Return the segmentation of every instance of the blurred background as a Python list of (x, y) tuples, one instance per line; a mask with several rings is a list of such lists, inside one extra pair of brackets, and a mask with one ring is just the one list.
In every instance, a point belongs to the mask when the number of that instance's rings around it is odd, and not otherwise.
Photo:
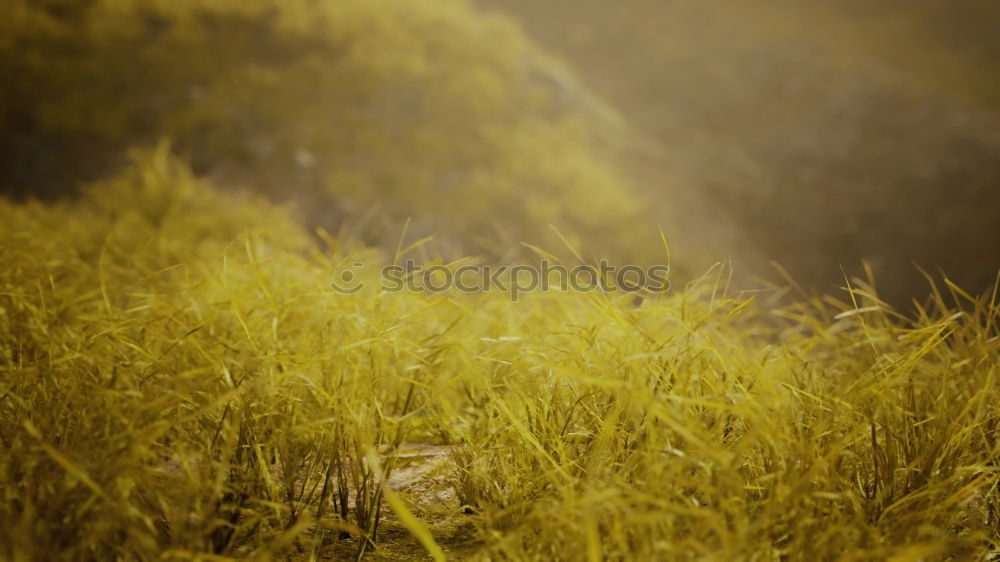
[(586, 254), (646, 264), (665, 260), (658, 229), (670, 238), (675, 282), (696, 276), (718, 261), (731, 260), (739, 287), (777, 278), (775, 260), (810, 291), (829, 292), (870, 262), (881, 294), (897, 305), (928, 292), (915, 263), (948, 276), (971, 293), (990, 289), (1000, 266), (1000, 3), (990, 0), (863, 0), (702, 2), (691, 0), (521, 0), (249, 1), (9, 0), (0, 24), (0, 186), (7, 197), (63, 198), (123, 165), (129, 149), (168, 140), (197, 173), (225, 189), (248, 189), (294, 205), (302, 221), (392, 249), (408, 217), (411, 237), (435, 234), (438, 253), (504, 261), (523, 259), (526, 241), (556, 252), (562, 245), (547, 225), (553, 224)]
[(632, 165), (635, 183), (659, 202), (698, 209), (673, 237), (712, 236), (711, 254), (734, 257), (738, 272), (769, 276), (767, 261), (778, 260), (798, 279), (827, 292), (842, 276), (840, 266), (855, 273), (862, 259), (872, 263), (881, 292), (897, 302), (926, 291), (927, 285), (913, 264), (942, 269), (961, 286), (979, 290), (993, 284), (1000, 262), (1000, 3), (980, 0), (944, 1), (867, 0), (698, 2), (694, 0), (632, 0), (620, 4), (591, 0), (481, 0), (482, 7), (510, 14), (542, 45), (567, 59), (585, 83), (620, 111), (636, 134)]

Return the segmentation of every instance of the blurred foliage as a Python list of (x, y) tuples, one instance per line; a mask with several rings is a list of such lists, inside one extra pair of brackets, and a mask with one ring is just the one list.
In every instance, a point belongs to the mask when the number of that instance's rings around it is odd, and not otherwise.
[(717, 256), (733, 256), (737, 274), (772, 276), (769, 260), (776, 259), (805, 284), (825, 293), (843, 282), (840, 266), (859, 273), (862, 259), (872, 262), (886, 296), (899, 303), (924, 292), (924, 280), (912, 263), (931, 269), (940, 267), (965, 286), (981, 290), (991, 285), (1000, 261), (1000, 65), (1000, 4), (992, 0), (945, 1), (866, 0), (701, 2), (694, 0), (632, 0), (616, 3), (593, 0), (479, 0), (480, 5), (516, 17), (533, 39), (570, 61), (585, 83), (610, 100), (642, 138), (634, 142), (631, 170), (642, 193), (668, 227), (676, 246), (702, 246)]
[[(317, 560), (385, 557), (408, 531), (442, 558), (536, 560), (666, 559), (689, 560), (943, 559), (988, 560), (1000, 551), (1000, 448), (998, 300), (973, 298), (949, 282), (937, 287), (914, 317), (902, 317), (879, 300), (867, 281), (854, 281), (852, 294), (779, 307), (730, 293), (716, 280), (633, 307), (607, 293), (535, 292), (514, 304), (504, 292), (430, 294), (380, 291), (376, 274), (385, 254), (371, 249), (346, 252), (335, 236), (316, 242), (285, 212), (257, 199), (215, 191), (161, 148), (136, 155), (133, 167), (86, 189), (76, 201), (0, 203), (0, 393), (0, 558), (7, 560)], [(444, 453), (436, 472), (419, 472), (406, 483), (393, 476), (412, 461), (413, 442), (436, 443)], [(342, 264), (362, 260), (368, 286), (351, 296), (329, 289)], [(414, 560), (420, 548), (414, 540), (398, 556)]]
[(11, 0), (0, 25), (0, 70), (10, 77), (0, 95), (0, 189), (15, 195), (55, 196), (119, 167), (128, 148), (171, 138), (177, 153), (220, 185), (249, 187), (279, 200), (295, 200), (305, 223), (357, 233), (365, 242), (393, 248), (407, 217), (413, 235), (437, 235), (437, 250), (451, 258), (474, 253), (502, 260), (518, 258), (518, 242), (553, 242), (547, 223), (554, 223), (590, 253), (641, 262), (662, 260), (654, 227), (663, 226), (671, 240), (677, 273), (699, 272), (714, 261), (733, 258), (738, 279), (775, 276), (769, 261), (777, 260), (805, 285), (826, 292), (866, 260), (874, 266), (886, 297), (898, 304), (922, 293), (924, 281), (912, 264), (941, 269), (975, 291), (988, 287), (1000, 262), (1000, 50), (993, 30), (1000, 14), (993, 2), (761, 2), (722, 3), (634, 0), (624, 4), (584, 1), (479, 3), (514, 14), (534, 38), (569, 60), (586, 81), (624, 113), (624, 122), (502, 16), (478, 13), (462, 1), (420, 2), (223, 1)]
[(404, 219), (413, 217), (411, 232), (440, 235), (444, 249), (501, 256), (522, 240), (540, 242), (553, 222), (566, 232), (588, 235), (588, 249), (629, 257), (646, 253), (615, 233), (632, 232), (643, 210), (609, 164), (613, 132), (597, 139), (596, 130), (612, 131), (613, 117), (504, 19), (477, 16), (462, 2), (260, 0), (241, 1), (12, 0), (0, 25), (0, 71), (9, 78), (0, 97), (0, 186), (14, 194), (57, 195), (82, 179), (93, 179), (121, 164), (125, 149), (167, 137), (200, 175), (208, 174), (221, 184), (251, 187), (281, 199), (296, 199), (307, 223), (339, 227), (350, 221), (373, 242), (394, 245)]

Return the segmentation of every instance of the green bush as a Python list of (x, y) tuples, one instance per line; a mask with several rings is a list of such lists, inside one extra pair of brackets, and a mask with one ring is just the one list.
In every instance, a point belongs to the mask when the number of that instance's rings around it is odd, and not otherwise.
[(477, 15), (463, 2), (360, 1), (150, 2), (95, 0), (78, 3), (14, 0), (0, 25), (0, 70), (9, 78), (0, 99), (0, 128), (4, 129), (0, 183), (8, 192), (58, 194), (82, 178), (96, 178), (121, 164), (124, 150), (167, 137), (199, 175), (211, 175), (220, 185), (252, 187), (280, 200), (296, 199), (307, 222), (338, 228), (350, 220), (372, 242), (395, 244), (403, 220), (413, 218), (411, 232), (439, 235), (443, 249), (501, 256), (520, 241), (540, 242), (552, 222), (566, 232), (589, 237), (591, 247), (626, 257), (643, 254), (622, 237), (606, 234), (631, 232), (642, 209), (609, 163), (613, 138), (597, 139), (595, 122), (610, 119), (598, 103), (504, 19)]

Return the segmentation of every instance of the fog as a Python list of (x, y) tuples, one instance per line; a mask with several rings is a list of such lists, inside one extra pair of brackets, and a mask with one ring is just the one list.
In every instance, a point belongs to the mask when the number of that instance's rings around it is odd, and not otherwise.
[(991, 289), (1000, 263), (1000, 39), (1000, 7), (994, 2), (790, 2), (603, 1), (583, 0), (392, 3), (376, 7), (359, 2), (253, 2), (237, 5), (190, 2), (162, 5), (96, 0), (77, 2), (15, 0), (0, 27), (0, 66), (5, 78), (0, 103), (0, 188), (11, 197), (61, 198), (121, 167), (129, 150), (167, 141), (198, 175), (226, 189), (249, 189), (296, 206), (304, 223), (355, 234), (361, 243), (393, 249), (407, 220), (412, 236), (434, 236), (440, 253), (503, 261), (521, 259), (525, 241), (554, 251), (563, 245), (547, 225), (553, 224), (587, 255), (647, 263), (664, 260), (658, 230), (668, 237), (677, 281), (694, 278), (716, 263), (731, 263), (738, 288), (758, 287), (761, 279), (786, 283), (782, 269), (808, 292), (830, 293), (869, 263), (882, 295), (898, 305), (927, 294), (928, 286), (914, 263), (935, 274), (939, 269), (972, 293)]
[(634, 0), (627, 2), (482, 0), (480, 8), (513, 16), (530, 36), (559, 57), (620, 114), (634, 138), (627, 165), (678, 246), (698, 248), (696, 254), (733, 259), (737, 275), (775, 276), (770, 260), (777, 260), (797, 279), (825, 293), (844, 283), (841, 268), (858, 273), (863, 260), (870, 262), (882, 293), (898, 302), (928, 290), (914, 262), (931, 271), (940, 268), (962, 286), (980, 290), (992, 285), (1000, 260), (1000, 33), (1000, 5), (981, 1), (953, 2), (854, 1), (800, 2), (765, 1), (721, 2)]

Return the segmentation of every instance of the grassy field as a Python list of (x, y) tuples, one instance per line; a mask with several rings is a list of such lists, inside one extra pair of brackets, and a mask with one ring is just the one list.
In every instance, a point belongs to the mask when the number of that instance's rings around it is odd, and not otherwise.
[(514, 304), (504, 293), (383, 293), (375, 280), (355, 295), (337, 294), (329, 286), (347, 263), (364, 262), (366, 275), (406, 256), (406, 240), (395, 255), (351, 244), (343, 237), (304, 231), (283, 208), (215, 190), (162, 150), (140, 154), (133, 166), (73, 200), (0, 204), (0, 557), (7, 560), (168, 560), (397, 558), (469, 559), (992, 560), (1000, 553), (998, 295), (972, 296), (944, 280), (928, 288), (930, 296), (906, 317), (879, 302), (870, 281), (852, 281), (838, 297), (811, 298), (780, 290), (727, 295), (725, 271), (717, 267), (698, 283), (647, 299), (638, 307), (610, 293), (531, 293)]

